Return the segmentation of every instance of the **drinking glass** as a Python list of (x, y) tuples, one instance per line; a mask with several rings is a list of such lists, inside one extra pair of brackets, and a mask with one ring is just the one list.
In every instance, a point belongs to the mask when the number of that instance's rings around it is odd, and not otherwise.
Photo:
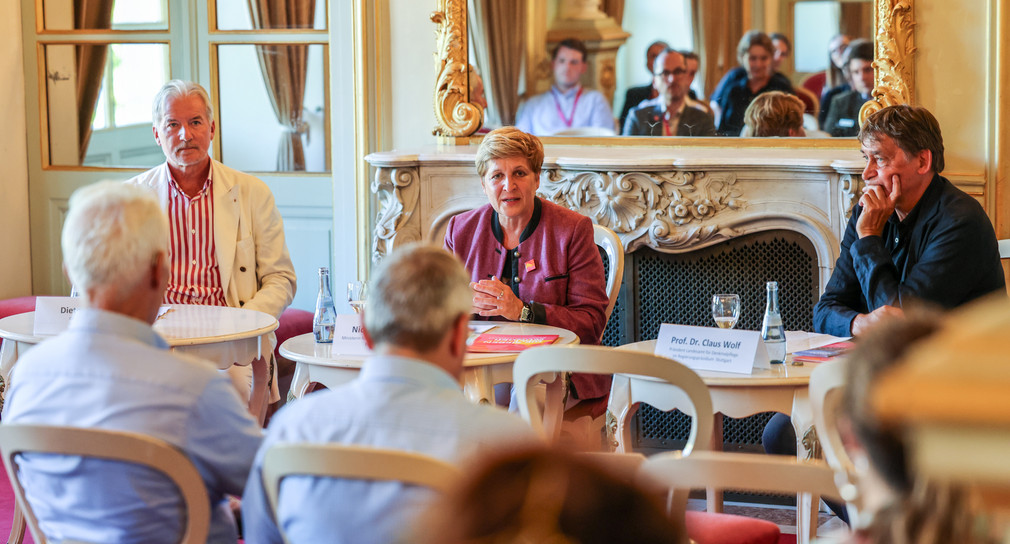
[(367, 298), (367, 286), (366, 282), (358, 281), (350, 281), (347, 286), (347, 299), (349, 304), (356, 314), (360, 314)]
[(715, 322), (719, 328), (730, 329), (734, 328), (738, 320), (740, 312), (740, 299), (738, 294), (716, 294), (712, 296), (712, 315)]

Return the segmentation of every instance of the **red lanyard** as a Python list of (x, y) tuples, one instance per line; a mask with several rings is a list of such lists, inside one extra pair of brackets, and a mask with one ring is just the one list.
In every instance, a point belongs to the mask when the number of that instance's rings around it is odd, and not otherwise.
[(663, 119), (663, 123), (664, 135), (667, 136), (672, 136), (671, 132), (671, 128), (668, 120), (665, 114), (664, 113)]
[(558, 99), (558, 94), (555, 88), (551, 89), (556, 109), (558, 115), (567, 127), (571, 128), (574, 118), (577, 105), (583, 91), (583, 89), (580, 85), (574, 100), (570, 116), (566, 117), (562, 110), (560, 103)]

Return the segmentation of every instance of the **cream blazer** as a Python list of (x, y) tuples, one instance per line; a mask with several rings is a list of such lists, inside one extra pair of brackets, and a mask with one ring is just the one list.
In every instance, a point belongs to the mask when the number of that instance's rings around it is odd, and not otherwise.
[[(229, 306), (261, 311), (278, 318), (292, 301), (296, 288), (296, 276), (285, 241), (282, 219), (270, 190), (260, 179), (228, 167), (211, 159), (214, 206), (214, 230), (216, 255), (226, 301)], [(169, 171), (166, 162), (131, 179), (126, 182), (150, 187), (155, 190), (163, 208), (167, 210), (169, 190)]]

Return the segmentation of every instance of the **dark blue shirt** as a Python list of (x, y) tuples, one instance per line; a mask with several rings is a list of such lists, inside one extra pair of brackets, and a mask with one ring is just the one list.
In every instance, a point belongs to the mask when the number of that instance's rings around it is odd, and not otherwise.
[(920, 200), (904, 220), (899, 220), (895, 212), (886, 224), (882, 236), (857, 237), (856, 226), (862, 207), (855, 207), (841, 243), (840, 254), (828, 284), (814, 310), (814, 328), (816, 332), (842, 336), (850, 336), (852, 320), (859, 314), (867, 313), (885, 305), (902, 306), (912, 300), (919, 299), (947, 308), (953, 308), (988, 294), (1006, 290), (994, 229), (980, 204), (973, 198), (951, 184), (947, 179), (935, 174)]
[(756, 96), (762, 93), (775, 90), (793, 94), (793, 88), (787, 77), (776, 71), (766, 86), (752, 93), (748, 85), (748, 77), (745, 69), (738, 66), (727, 73), (719, 83), (712, 95), (711, 100), (717, 103), (722, 111), (717, 131), (719, 136), (739, 136), (744, 125), (744, 116), (746, 109)]

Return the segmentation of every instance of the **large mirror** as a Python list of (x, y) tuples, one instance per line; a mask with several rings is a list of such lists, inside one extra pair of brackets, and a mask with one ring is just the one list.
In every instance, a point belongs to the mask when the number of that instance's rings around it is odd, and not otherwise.
[[(835, 85), (846, 84), (848, 113), (834, 118), (837, 133), (817, 132), (779, 142), (751, 139), (738, 142), (745, 145), (854, 147), (852, 137), (829, 140), (830, 136), (850, 136), (864, 115), (886, 105), (911, 102), (913, 35), (912, 0), (730, 0), (726, 3), (695, 0), (531, 0), (503, 3), (490, 0), (438, 0), (438, 9), (431, 18), (438, 24), (437, 54), (441, 62), (434, 99), (438, 124), (436, 131), (444, 142), (457, 144), (483, 127), (514, 123), (529, 130), (527, 108), (576, 124), (582, 120), (560, 115), (582, 99), (583, 105), (604, 98), (614, 122), (601, 121), (591, 130), (562, 130), (561, 135), (619, 135), (629, 124), (617, 120), (628, 112), (624, 105), (633, 90), (652, 93), (651, 101), (678, 104), (681, 119), (685, 102), (701, 110), (715, 108), (713, 121), (719, 121), (719, 86), (729, 81), (746, 87), (754, 72), (760, 76), (761, 62), (775, 63), (773, 82), (780, 82), (803, 102), (808, 127), (822, 128), (836, 92), (821, 104), (824, 94)], [(572, 71), (551, 60), (550, 51), (566, 35), (581, 38), (589, 50), (579, 81), (582, 95), (557, 93), (572, 81)], [(742, 67), (736, 54), (740, 37), (751, 28), (762, 28), (785, 36), (790, 43), (784, 59), (774, 52), (787, 48), (776, 38), (766, 58)], [(655, 65), (651, 79), (646, 67), (647, 49), (658, 39), (676, 50), (697, 52), (698, 60), (659, 57), (665, 67)], [(642, 138), (614, 138), (601, 143), (624, 145), (656, 145), (654, 140)], [(845, 42), (831, 39), (838, 34), (867, 40), (848, 48), (850, 61), (844, 64)], [(676, 145), (713, 143), (694, 136), (676, 139)], [(644, 121), (655, 121), (651, 135), (680, 134), (658, 129), (660, 118), (650, 119), (638, 112)], [(748, 90), (750, 98), (773, 87), (760, 84)], [(721, 136), (738, 136), (738, 125), (719, 130)], [(533, 127), (548, 136), (559, 127)], [(830, 70), (832, 55), (845, 70)], [(692, 95), (679, 101), (677, 86)], [(742, 119), (743, 107), (733, 114)]]

